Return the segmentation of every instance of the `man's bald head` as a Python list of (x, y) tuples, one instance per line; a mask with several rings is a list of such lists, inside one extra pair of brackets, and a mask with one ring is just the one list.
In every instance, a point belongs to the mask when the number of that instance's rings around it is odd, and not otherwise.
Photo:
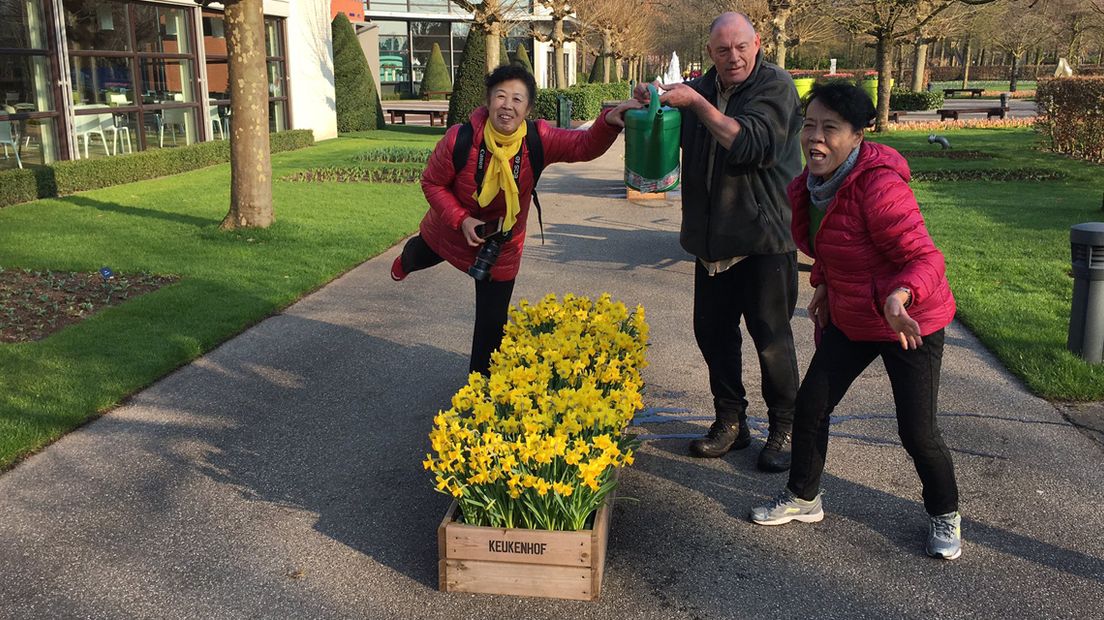
[(753, 23), (747, 14), (740, 12), (725, 12), (714, 19), (710, 26), (709, 32), (711, 36), (717, 28), (721, 26), (727, 26), (735, 24), (739, 26), (741, 22), (754, 32), (755, 28)]

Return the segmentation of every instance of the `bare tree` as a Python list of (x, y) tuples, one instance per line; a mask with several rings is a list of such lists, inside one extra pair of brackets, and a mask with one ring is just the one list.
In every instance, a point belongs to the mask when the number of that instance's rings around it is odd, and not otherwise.
[(509, 29), (517, 10), (515, 0), (448, 0), (453, 4), (472, 15), (471, 27), (483, 31), (486, 36), (486, 72), (491, 72), (501, 64), (500, 53), (501, 41)]
[(566, 43), (572, 41), (576, 38), (574, 34), (566, 34), (565, 29), (565, 20), (575, 12), (573, 0), (535, 0), (535, 2), (549, 11), (549, 15), (552, 26), (550, 34), (542, 32), (534, 26), (530, 28), (532, 36), (541, 42), (550, 43), (553, 51), (553, 72), (556, 88), (567, 88), (567, 74), (563, 59), (563, 49)]
[[(269, 135), (269, 105), (256, 102), (268, 102), (268, 88), (264, 21), (262, 0), (223, 0), (225, 27), (227, 42), (231, 108), (230, 146), (231, 154), (231, 198), (229, 211), (219, 227), (226, 230), (250, 227), (267, 228), (274, 220), (271, 176), (271, 159)], [(201, 0), (197, 3), (205, 7), (214, 0)]]

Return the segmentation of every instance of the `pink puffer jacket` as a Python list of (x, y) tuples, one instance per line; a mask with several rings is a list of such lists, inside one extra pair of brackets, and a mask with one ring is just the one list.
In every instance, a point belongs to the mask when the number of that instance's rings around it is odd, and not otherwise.
[(895, 289), (903, 286), (912, 290), (913, 300), (908, 312), (920, 325), (921, 335), (928, 335), (946, 326), (953, 319), (956, 307), (945, 273), (944, 257), (932, 242), (909, 184), (910, 174), (907, 163), (897, 151), (884, 145), (863, 141), (856, 165), (829, 205), (815, 237), (815, 250), (809, 249), (810, 203), (807, 185), (808, 168), (788, 186), (788, 195), (793, 208), (792, 233), (799, 248), (815, 259), (810, 280), (812, 286), (827, 283), (831, 322), (853, 341), (890, 341), (898, 339), (881, 313), (885, 299)]
[[(487, 107), (480, 107), (469, 116), (473, 127), (472, 146), (466, 163), (458, 176), (454, 169), (452, 154), (460, 124), (450, 127), (434, 149), (422, 177), (422, 187), (430, 207), (420, 225), (420, 234), (432, 250), (458, 269), (465, 271), (472, 265), (478, 249), (468, 245), (460, 229), (461, 222), (469, 215), (483, 221), (491, 221), (504, 216), (506, 208), (505, 197), (502, 191), (486, 208), (481, 208), (473, 197), (475, 190), (476, 159), (483, 140), (483, 130), (488, 118)], [(602, 155), (615, 140), (621, 128), (607, 124), (605, 110), (586, 131), (555, 128), (542, 119), (536, 122), (544, 152), (545, 166), (560, 162), (588, 161)], [(520, 211), (509, 241), (504, 244), (491, 274), (492, 280), (503, 281), (514, 279), (519, 269), (534, 181), (526, 145), (523, 141), (520, 173), (518, 182)]]

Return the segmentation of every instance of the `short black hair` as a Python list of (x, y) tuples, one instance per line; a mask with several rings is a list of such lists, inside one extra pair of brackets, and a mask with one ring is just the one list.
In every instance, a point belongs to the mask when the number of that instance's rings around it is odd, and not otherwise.
[(535, 79), (531, 73), (522, 66), (513, 64), (500, 66), (485, 77), (485, 92), (488, 96), (496, 85), (512, 80), (521, 80), (525, 85), (529, 95), (529, 99), (531, 104), (535, 103), (537, 87)]
[(876, 110), (868, 94), (862, 89), (850, 83), (830, 82), (814, 86), (805, 103), (805, 112), (813, 100), (819, 100), (821, 104), (838, 114), (851, 125), (854, 131), (861, 131), (870, 126), (876, 115)]

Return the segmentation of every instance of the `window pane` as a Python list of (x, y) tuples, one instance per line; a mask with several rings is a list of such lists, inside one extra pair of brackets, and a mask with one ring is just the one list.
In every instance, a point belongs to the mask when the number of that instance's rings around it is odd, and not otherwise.
[(230, 95), (229, 90), (228, 61), (224, 59), (209, 60), (206, 62), (208, 98), (217, 99), (228, 99)]
[(34, 119), (6, 120), (6, 116), (0, 111), (0, 170), (14, 168), (21, 164), (25, 167), (33, 165), (42, 165), (52, 163), (56, 160), (57, 152), (56, 124), (54, 119)]
[(0, 0), (0, 48), (45, 49), (49, 47), (46, 41), (45, 23), (42, 12), (40, 0)]
[(132, 152), (138, 147), (137, 134), (137, 113), (121, 114), (105, 113), (77, 114), (73, 117), (74, 141), (79, 158), (102, 158)]
[(204, 10), (202, 14), (202, 23), (205, 53), (208, 56), (225, 56), (228, 54), (225, 30), (224, 19), (223, 15), (212, 11)]
[(368, 0), (367, 5), (367, 9), (371, 11), (382, 11), (403, 12), (407, 12), (408, 10), (407, 0)]
[(51, 90), (51, 77), (49, 64), (46, 58), (41, 56), (17, 56), (0, 55), (0, 103), (13, 109), (7, 112), (30, 112), (54, 110), (54, 105)]
[(269, 103), (270, 128), (270, 132), (284, 131), (287, 129), (286, 120), (286, 103), (282, 101), (273, 101)]
[(269, 97), (283, 97), (285, 94), (284, 81), (284, 63), (279, 61), (268, 61), (268, 75)]
[(188, 14), (185, 10), (152, 5), (134, 4), (135, 16), (135, 32), (136, 46), (139, 51), (176, 54), (180, 53), (185, 54), (190, 52), (189, 45), (190, 35)]
[(451, 26), (446, 22), (416, 22), (411, 24), (411, 31), (413, 39), (412, 65), (414, 81), (420, 83), (434, 43), (438, 44), (442, 51), (442, 55), (450, 75), (452, 75), (451, 59), (449, 55)]
[(134, 87), (131, 80), (130, 60), (126, 58), (115, 58), (71, 56), (70, 61), (72, 73), (73, 99), (77, 107), (101, 106), (120, 101), (120, 95), (123, 101), (134, 101)]
[(278, 20), (274, 18), (265, 18), (266, 54), (271, 57), (276, 56), (280, 57), (284, 56), (282, 42), (279, 36)]
[(196, 111), (191, 108), (170, 108), (145, 113), (145, 127), (147, 149), (170, 148), (192, 144), (196, 141)]
[(192, 62), (187, 60), (165, 59), (151, 59), (141, 58), (139, 62), (139, 70), (140, 89), (142, 93), (143, 103), (176, 102), (193, 102), (193, 93)]
[(378, 23), (380, 32), (379, 38), (380, 60), (380, 78), (382, 82), (404, 82), (410, 79), (410, 65), (407, 30), (407, 25), (403, 22), (388, 22), (382, 21)]
[(126, 4), (104, 0), (63, 0), (64, 4), (68, 46), (70, 50), (99, 50), (130, 51)]
[(450, 12), (450, 4), (449, 0), (410, 0), (410, 12), (419, 13), (446, 13)]

